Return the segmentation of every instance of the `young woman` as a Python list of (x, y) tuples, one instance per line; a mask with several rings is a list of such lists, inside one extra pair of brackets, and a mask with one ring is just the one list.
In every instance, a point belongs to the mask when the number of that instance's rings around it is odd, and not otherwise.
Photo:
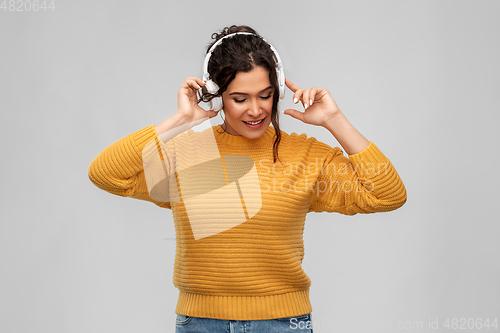
[[(336, 212), (349, 215), (396, 210), (406, 202), (406, 190), (394, 167), (373, 142), (369, 141), (354, 128), (341, 111), (327, 89), (317, 87), (303, 89), (284, 77), (279, 57), (275, 49), (249, 26), (232, 26), (212, 35), (214, 41), (207, 47), (206, 72), (203, 78), (187, 77), (178, 93), (178, 108), (175, 114), (157, 125), (151, 125), (127, 136), (104, 149), (89, 166), (89, 178), (96, 186), (113, 194), (150, 201), (161, 207), (172, 210), (176, 231), (177, 246), (174, 269), (174, 284), (178, 289), (176, 332), (312, 332), (312, 308), (309, 297), (311, 282), (301, 267), (304, 251), (302, 235), (307, 212)], [(293, 92), (292, 101), (303, 104), (304, 112), (288, 109), (285, 114), (305, 123), (325, 127), (343, 147), (348, 157), (343, 152), (304, 134), (287, 133), (279, 129), (278, 101), (284, 94), (285, 85)], [(194, 132), (191, 128), (217, 115), (221, 107), (225, 116), (223, 124), (211, 127), (201, 132)], [(206, 110), (199, 106), (201, 100), (212, 103), (213, 110)]]

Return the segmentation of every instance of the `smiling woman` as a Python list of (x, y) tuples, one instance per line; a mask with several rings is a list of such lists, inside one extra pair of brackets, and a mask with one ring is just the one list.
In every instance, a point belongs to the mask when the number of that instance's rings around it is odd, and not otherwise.
[(273, 94), (273, 88), (270, 84), (269, 77), (269, 73), (264, 67), (256, 66), (254, 69), (246, 73), (242, 72), (238, 73), (233, 81), (228, 86), (228, 90), (222, 94), (224, 108), (225, 120), (223, 129), (228, 133), (232, 135), (241, 135), (251, 139), (261, 137), (265, 132), (271, 121), (273, 102), (271, 98)]
[[(176, 332), (227, 332), (230, 325), (238, 331), (273, 332), (312, 332), (312, 307), (309, 295), (311, 281), (302, 268), (304, 253), (303, 234), (307, 212), (335, 212), (348, 215), (396, 210), (406, 202), (406, 188), (392, 164), (373, 142), (367, 140), (346, 118), (327, 89), (318, 87), (302, 89), (284, 76), (280, 60), (273, 47), (252, 29), (245, 26), (232, 26), (213, 36), (214, 40), (208, 48), (205, 62), (208, 66), (203, 80), (197, 77), (187, 77), (178, 92), (178, 108), (176, 113), (159, 124), (141, 129), (110, 145), (94, 159), (89, 169), (89, 177), (96, 186), (113, 194), (149, 201), (163, 208), (172, 209), (177, 241), (173, 281), (178, 290)], [(344, 156), (342, 151), (305, 134), (287, 133), (279, 129), (278, 101), (284, 96), (285, 86), (290, 89), (295, 104), (301, 101), (305, 112), (292, 109), (285, 110), (284, 114), (305, 123), (323, 127), (329, 130), (350, 156)], [(199, 132), (192, 131), (191, 127), (216, 116), (222, 108), (225, 115), (224, 123)], [(197, 104), (202, 100), (208, 102), (213, 100), (212, 109), (206, 111)], [(207, 142), (212, 145), (207, 149), (200, 149)]]
[[(247, 26), (232, 26), (224, 28), (220, 33), (214, 33), (211, 37), (215, 40), (207, 46), (206, 74), (217, 87), (216, 91), (210, 92), (203, 88), (201, 97), (198, 101), (208, 102), (217, 97), (222, 97), (223, 112), (225, 116), (224, 123), (221, 127), (226, 133), (237, 136), (242, 136), (252, 139), (260, 137), (265, 133), (271, 123), (276, 131), (273, 147), (273, 158), (275, 162), (279, 159), (278, 150), (281, 139), (278, 105), (279, 99), (284, 97), (284, 75), (280, 58), (276, 50), (268, 43), (253, 29)], [(248, 124), (244, 122), (257, 122), (262, 120), (261, 124)]]

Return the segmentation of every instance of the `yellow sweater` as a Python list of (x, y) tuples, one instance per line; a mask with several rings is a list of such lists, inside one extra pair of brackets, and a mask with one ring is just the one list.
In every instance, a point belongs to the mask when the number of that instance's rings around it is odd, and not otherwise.
[[(336, 212), (349, 215), (396, 210), (406, 202), (406, 191), (402, 181), (391, 163), (373, 142), (363, 152), (345, 157), (340, 147), (333, 148), (305, 134), (283, 133), (279, 147), (279, 161), (273, 162), (274, 127), (270, 126), (261, 138), (251, 139), (224, 133), (219, 124), (196, 134), (191, 130), (165, 143), (160, 141), (152, 124), (114, 143), (102, 151), (92, 162), (89, 169), (89, 178), (97, 187), (116, 195), (150, 201), (161, 207), (171, 209), (176, 229), (176, 251), (173, 282), (180, 292), (175, 313), (192, 316), (232, 320), (262, 320), (302, 315), (312, 311), (309, 295), (310, 280), (301, 267), (304, 254), (303, 233), (306, 214), (310, 212)], [(205, 144), (215, 138), (212, 146)]]

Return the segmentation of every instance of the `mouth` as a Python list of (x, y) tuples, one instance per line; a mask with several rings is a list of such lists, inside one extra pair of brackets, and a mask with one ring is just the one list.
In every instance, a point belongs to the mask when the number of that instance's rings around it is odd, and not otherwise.
[(252, 126), (258, 125), (262, 123), (266, 118), (267, 116), (259, 120), (255, 121), (242, 121), (245, 123)]

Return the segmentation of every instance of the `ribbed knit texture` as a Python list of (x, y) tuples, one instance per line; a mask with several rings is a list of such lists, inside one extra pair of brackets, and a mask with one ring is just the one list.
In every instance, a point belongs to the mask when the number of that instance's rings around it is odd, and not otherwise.
[[(274, 128), (270, 126), (262, 137), (255, 140), (222, 132), (220, 125), (214, 126), (199, 134), (189, 131), (166, 143), (160, 142), (152, 124), (127, 136), (104, 149), (89, 166), (89, 178), (98, 187), (113, 194), (150, 201), (161, 207), (172, 209), (176, 233), (176, 251), (173, 282), (180, 292), (175, 313), (192, 316), (232, 320), (260, 320), (302, 315), (312, 312), (309, 296), (310, 280), (301, 267), (304, 256), (303, 234), (306, 214), (310, 212), (336, 212), (348, 215), (390, 211), (398, 208), (406, 202), (406, 189), (391, 163), (373, 143), (360, 153), (346, 157), (340, 148), (333, 148), (307, 135), (283, 132), (279, 149), (280, 162), (273, 163)], [(214, 165), (221, 165), (221, 170), (211, 165), (212, 175), (207, 174), (204, 181), (197, 181), (202, 189), (205, 183), (218, 186), (238, 183), (239, 189), (248, 188), (248, 180), (231, 178), (232, 172), (246, 173), (251, 166), (257, 171), (261, 193), (243, 194), (235, 205), (227, 200), (216, 206), (200, 201), (200, 212), (206, 211), (207, 230), (219, 230), (221, 217), (231, 216), (241, 202), (247, 219), (231, 228), (196, 238), (183, 200), (196, 200), (196, 195), (207, 191), (180, 190), (177, 199), (167, 203), (148, 190), (142, 159), (174, 144), (177, 139), (189, 151), (196, 151), (196, 139), (212, 130), (221, 158)], [(250, 164), (229, 166), (237, 155), (249, 157)], [(180, 184), (180, 173), (176, 173), (176, 178), (170, 178), (170, 186), (177, 179), (175, 186)], [(250, 207), (258, 204), (260, 209), (252, 214)]]

